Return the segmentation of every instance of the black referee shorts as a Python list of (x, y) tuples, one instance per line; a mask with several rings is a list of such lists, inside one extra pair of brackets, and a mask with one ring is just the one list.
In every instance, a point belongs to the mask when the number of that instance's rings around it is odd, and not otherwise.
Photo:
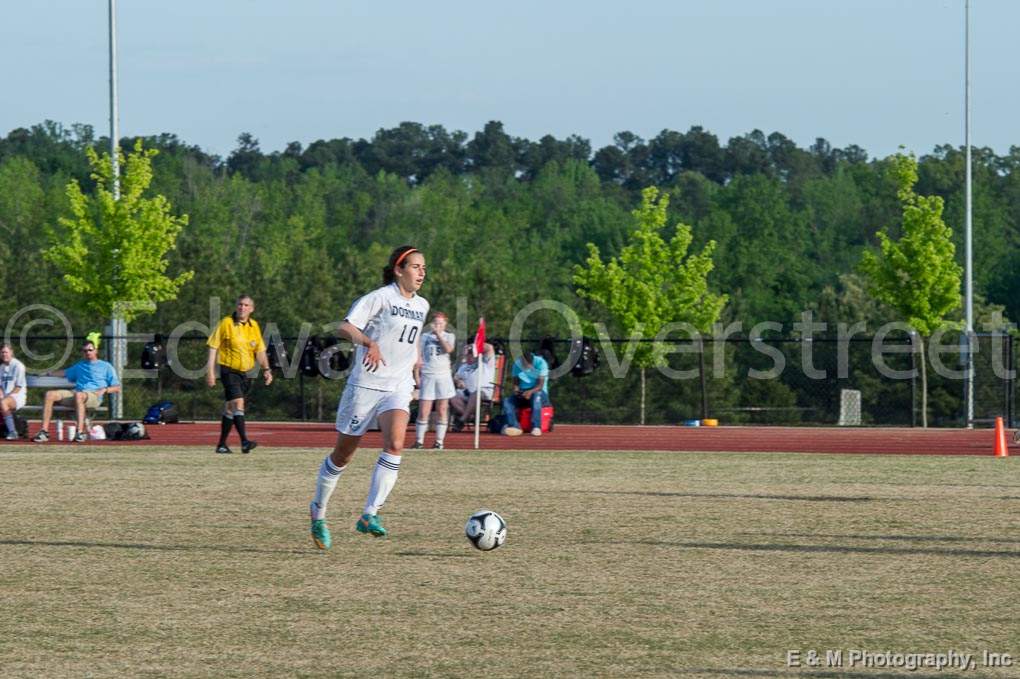
[(249, 389), (252, 381), (246, 377), (244, 373), (220, 365), (220, 376), (224, 390), (224, 397), (226, 401), (230, 401), (243, 398)]

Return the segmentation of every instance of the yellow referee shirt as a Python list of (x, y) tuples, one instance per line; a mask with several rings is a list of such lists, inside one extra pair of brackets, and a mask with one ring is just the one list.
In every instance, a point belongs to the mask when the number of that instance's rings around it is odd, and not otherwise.
[(258, 322), (250, 318), (245, 323), (235, 323), (232, 316), (228, 316), (223, 319), (208, 340), (207, 345), (218, 350), (217, 362), (224, 367), (244, 373), (250, 370), (255, 364), (255, 355), (266, 350)]

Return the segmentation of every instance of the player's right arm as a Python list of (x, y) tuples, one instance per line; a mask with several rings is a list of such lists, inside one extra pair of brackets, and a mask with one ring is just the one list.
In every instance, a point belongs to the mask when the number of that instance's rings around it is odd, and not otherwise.
[(524, 390), (520, 377), (522, 371), (517, 362), (515, 362), (512, 369), (512, 376), (513, 394), (526, 398), (530, 397), (530, 393)]
[(380, 289), (367, 294), (356, 300), (348, 311), (338, 330), (339, 335), (348, 339), (357, 346), (365, 347), (366, 351), (363, 362), (368, 371), (374, 371), (378, 369), (379, 364), (386, 365), (385, 361), (382, 357), (378, 344), (362, 332), (362, 328), (367, 328), (371, 320), (384, 310), (384, 289)]
[(442, 331), (433, 331), (436, 337), (439, 345), (446, 354), (451, 354), (455, 348), (454, 343), (448, 342), (445, 336), (447, 334)]
[(209, 338), (207, 342), (208, 351), (207, 355), (206, 378), (207, 385), (211, 387), (215, 386), (216, 378), (216, 367), (219, 348), (225, 339), (226, 333), (226, 324), (230, 317), (228, 317), (222, 320)]
[(218, 350), (217, 348), (210, 347), (208, 350), (207, 362), (206, 379), (207, 385), (211, 387), (215, 385), (216, 380), (215, 373), (215, 369)]
[(44, 375), (58, 377), (62, 377), (69, 382), (77, 382), (80, 361), (67, 368), (49, 371), (45, 372)]
[(378, 344), (372, 340), (353, 324), (346, 320), (341, 323), (338, 332), (339, 335), (348, 339), (357, 346), (364, 346), (367, 350), (363, 362), (370, 371), (374, 371), (378, 368), (379, 364), (387, 365), (381, 354)]

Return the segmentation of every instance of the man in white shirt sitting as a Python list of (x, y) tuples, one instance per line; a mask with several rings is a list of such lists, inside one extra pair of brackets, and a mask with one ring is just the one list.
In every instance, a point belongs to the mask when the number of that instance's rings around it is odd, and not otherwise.
[(14, 417), (15, 410), (25, 406), (27, 389), (26, 372), (25, 367), (22, 362), (14, 357), (13, 350), (9, 344), (3, 343), (0, 347), (0, 414), (3, 418), (6, 432), (5, 440), (16, 440), (18, 436), (16, 429)]
[(454, 412), (458, 422), (455, 426), (455, 430), (462, 428), (464, 422), (473, 421), (479, 391), (483, 400), (491, 400), (493, 396), (495, 373), (495, 351), (492, 344), (485, 343), (480, 363), (474, 355), (474, 344), (469, 344), (464, 347), (462, 362), (454, 375), (454, 383), (458, 390), (456, 395), (450, 400), (450, 405)]

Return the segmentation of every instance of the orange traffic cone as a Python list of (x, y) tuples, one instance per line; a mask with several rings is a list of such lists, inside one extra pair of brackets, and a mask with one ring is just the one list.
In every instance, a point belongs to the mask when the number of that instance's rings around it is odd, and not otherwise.
[(996, 417), (995, 432), (994, 457), (1008, 457), (1008, 451), (1004, 425), (1002, 417)]

